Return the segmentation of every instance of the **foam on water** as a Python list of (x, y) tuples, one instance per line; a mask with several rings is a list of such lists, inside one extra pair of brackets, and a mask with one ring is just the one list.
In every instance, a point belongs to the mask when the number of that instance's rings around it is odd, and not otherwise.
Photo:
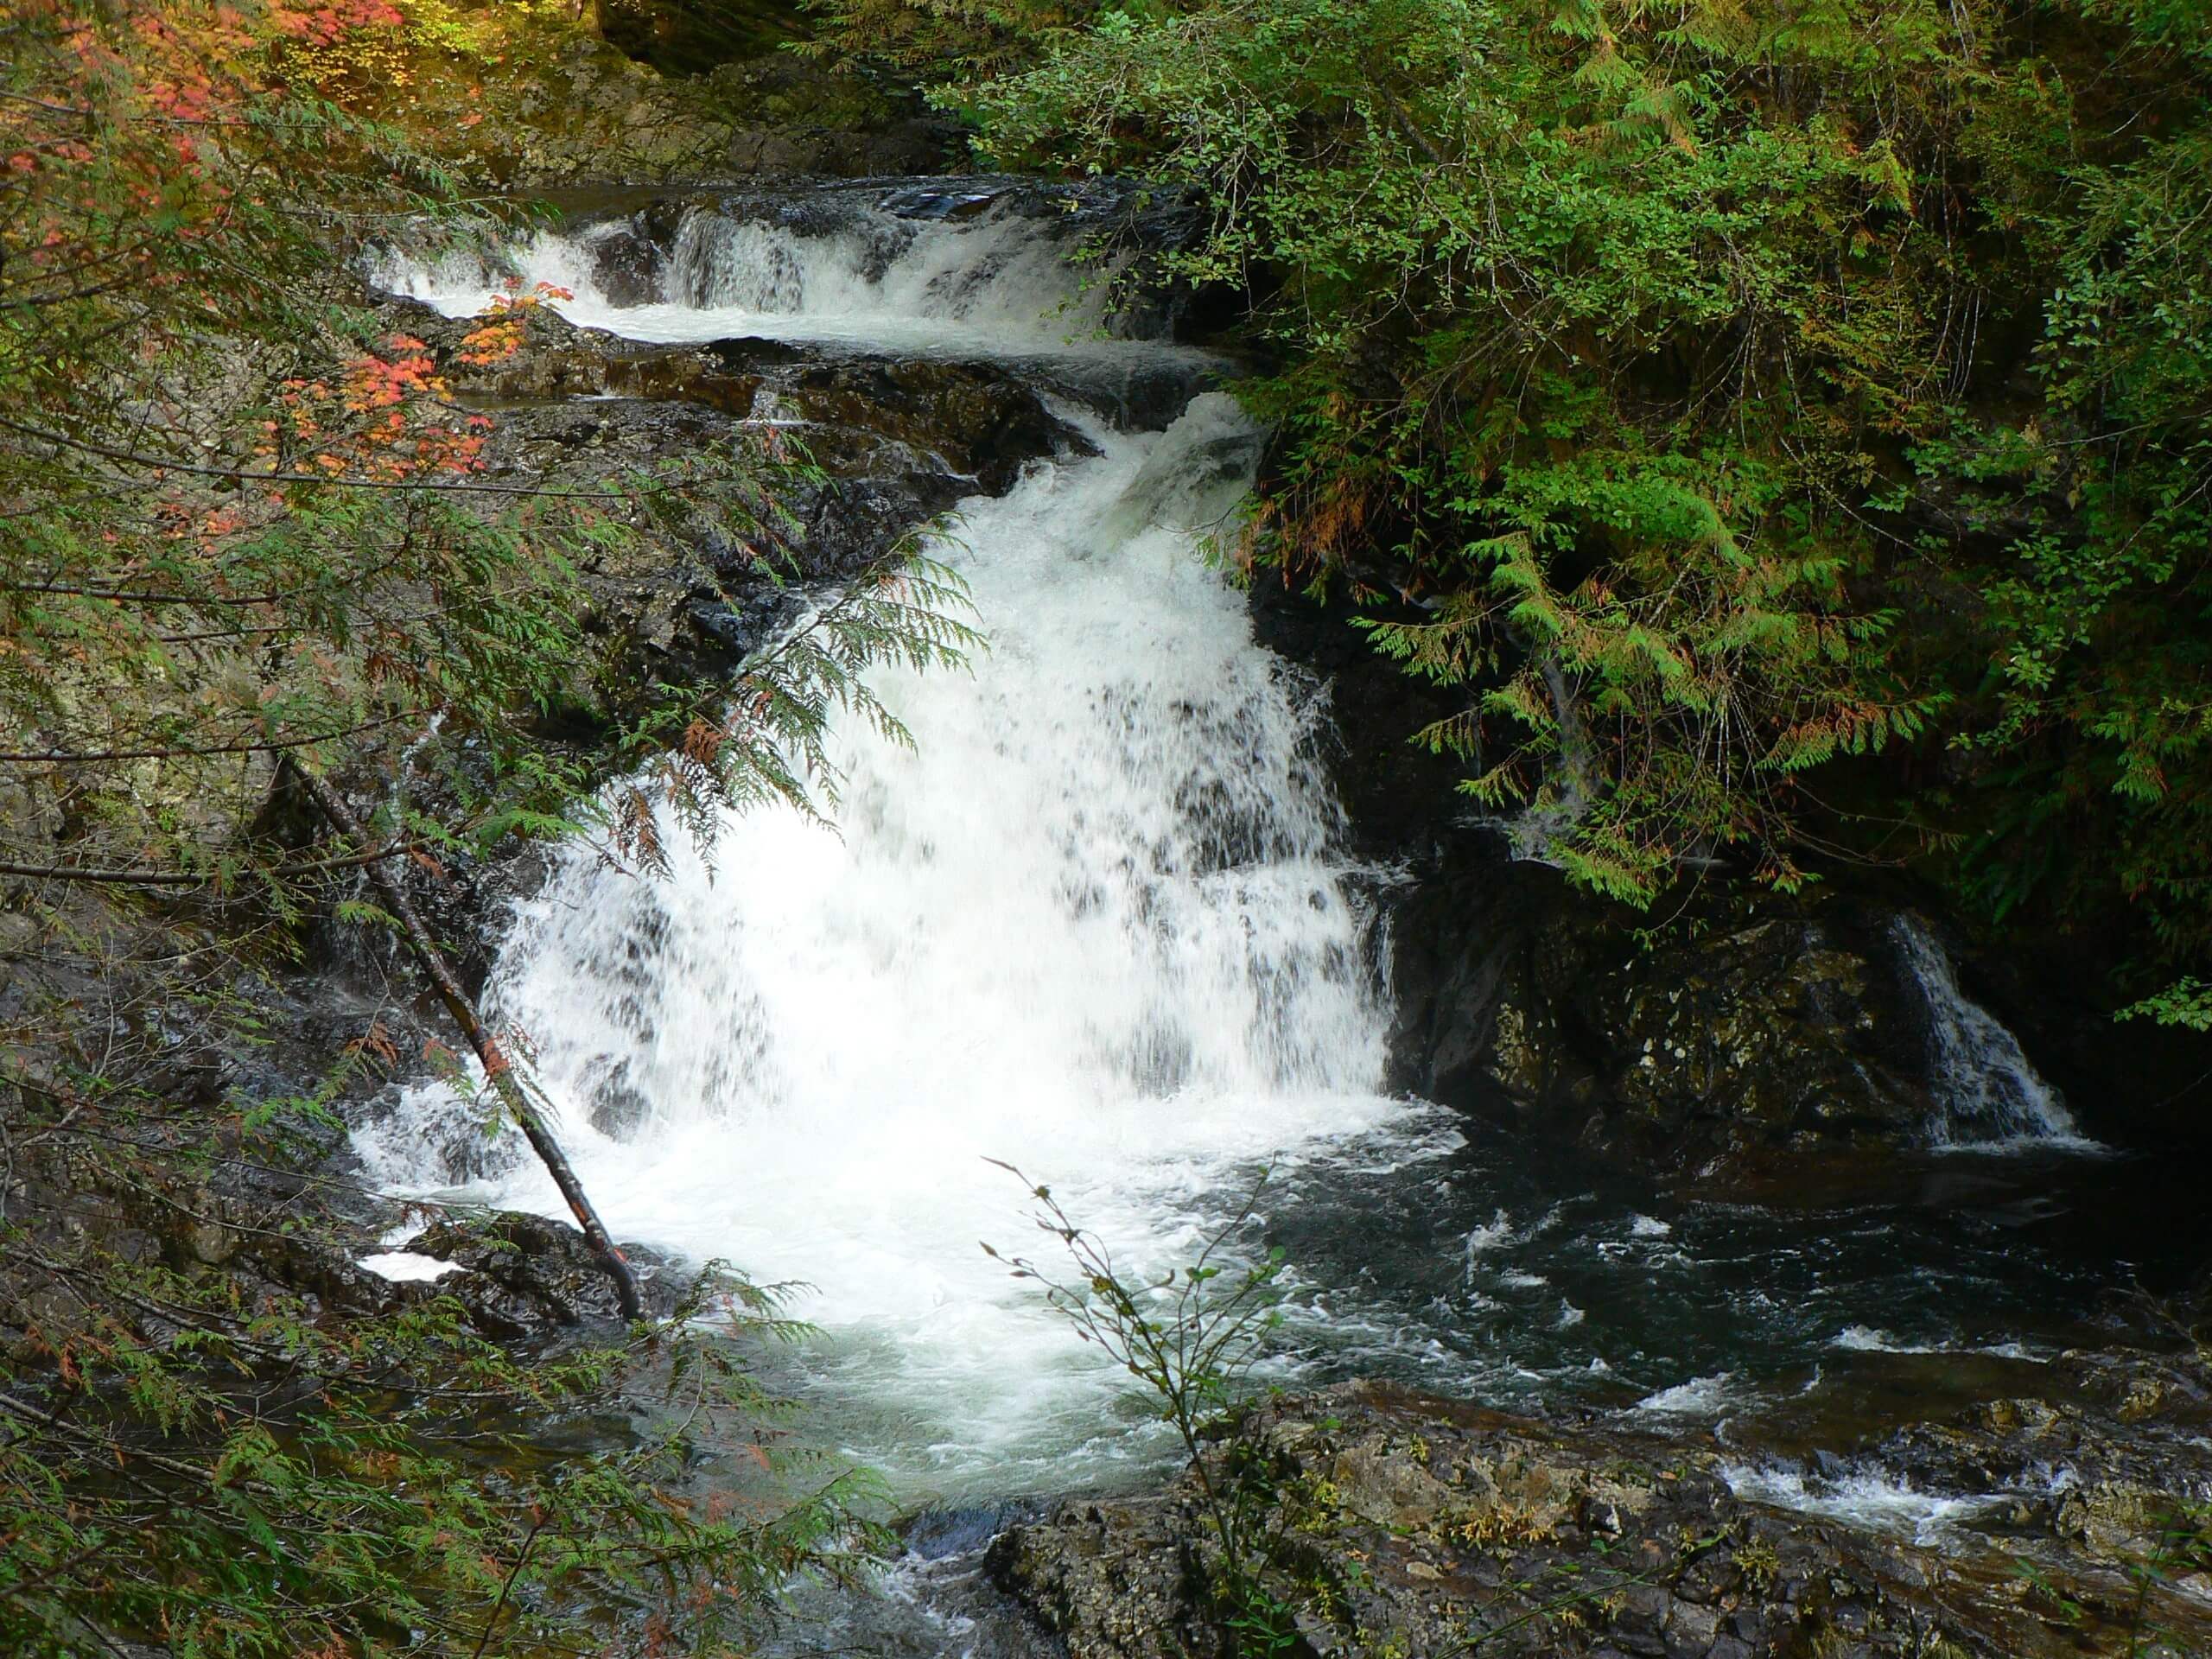
[(683, 213), (652, 277), (609, 284), (607, 256), (618, 240), (635, 234), (624, 219), (537, 231), (486, 251), (455, 251), (429, 261), (389, 247), (367, 256), (367, 276), (385, 290), (422, 301), (449, 316), (474, 316), (503, 294), (534, 292), (541, 284), (572, 296), (549, 302), (571, 321), (645, 342), (675, 343), (758, 337), (914, 354), (944, 351), (1141, 357), (1199, 355), (1145, 340), (1113, 338), (1122, 328), (1110, 305), (1115, 264), (1080, 270), (1070, 265), (1077, 244), (1071, 231), (1002, 207), (969, 219), (918, 221), (854, 204), (826, 222), (799, 223), (696, 207)]
[(457, 1264), (407, 1251), (379, 1251), (360, 1257), (359, 1265), (385, 1279), (397, 1282), (435, 1281), (450, 1273), (461, 1270)]
[(1662, 1416), (1720, 1417), (1739, 1404), (1732, 1373), (1725, 1372), (1694, 1377), (1678, 1384), (1654, 1392), (1637, 1402), (1637, 1409)]
[(1905, 1538), (1923, 1546), (1942, 1543), (1976, 1519), (2017, 1500), (2015, 1495), (2004, 1493), (1942, 1494), (1917, 1490), (1889, 1471), (1851, 1468), (1830, 1476), (1812, 1476), (1795, 1467), (1738, 1464), (1724, 1465), (1720, 1473), (1738, 1497)]
[[(1385, 1034), (1366, 919), (1347, 890), (1338, 810), (1313, 757), (1315, 691), (1252, 643), (1242, 601), (1200, 558), (1196, 538), (1244, 489), (1258, 437), (1229, 398), (1212, 396), (1158, 435), (1092, 431), (1098, 458), (1034, 467), (1007, 498), (966, 504), (961, 563), (992, 645), (970, 673), (882, 671), (874, 683), (913, 734), (912, 750), (855, 730), (841, 741), (848, 777), (836, 831), (770, 810), (730, 820), (709, 864), (670, 825), (676, 868), (664, 882), (611, 873), (579, 849), (519, 916), (488, 993), (499, 1017), (526, 1033), (582, 1177), (617, 1236), (812, 1285), (794, 1311), (830, 1332), (829, 1383), (849, 1370), (884, 1437), (866, 1452), (940, 1489), (1079, 1441), (1128, 1454), (1110, 1421), (1111, 1381), (976, 1242), (1028, 1249), (1018, 1185), (985, 1159), (1016, 1162), (1141, 1268), (1168, 1262), (1214, 1224), (1258, 1164), (1403, 1156), (1427, 1143), (1420, 1109), (1380, 1096)], [(361, 1143), (390, 1182), (437, 1187), (457, 1101), (430, 1086)], [(493, 1202), (561, 1212), (536, 1165), (517, 1159), (475, 1190)]]
[(1909, 1341), (1885, 1331), (1860, 1324), (1845, 1326), (1829, 1341), (1829, 1347), (1849, 1351), (1916, 1356), (1956, 1353), (2039, 1362), (2042, 1357), (2017, 1340), (1978, 1345), (1956, 1339), (1919, 1342)]

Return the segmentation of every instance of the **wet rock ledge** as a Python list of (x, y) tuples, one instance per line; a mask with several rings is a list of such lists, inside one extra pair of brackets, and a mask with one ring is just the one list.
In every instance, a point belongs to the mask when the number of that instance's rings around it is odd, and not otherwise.
[[(2032, 1502), (1991, 1523), (2019, 1532), (2002, 1548), (1925, 1547), (1738, 1497), (1718, 1450), (1612, 1426), (1538, 1422), (1382, 1385), (1355, 1383), (1266, 1408), (1251, 1428), (1274, 1547), (1264, 1587), (1289, 1614), (1301, 1659), (1454, 1659), (1471, 1654), (1629, 1659), (2055, 1659), (2061, 1654), (2173, 1658), (2212, 1650), (2212, 1585), (2177, 1572), (2143, 1596), (2148, 1536), (2089, 1538), (2077, 1524), (2087, 1509), (2150, 1526), (2140, 1497), (2097, 1484)], [(992, 1577), (1065, 1643), (1070, 1659), (1211, 1659), (1229, 1654), (1212, 1581), (1218, 1564), (1193, 1481), (1155, 1498), (1071, 1504), (1001, 1534), (987, 1560)], [(1996, 1462), (2035, 1455), (2018, 1413), (1938, 1437), (1955, 1450), (1971, 1443)], [(2079, 1535), (2069, 1555), (2054, 1534), (2072, 1524)], [(2094, 1435), (2075, 1414), (2070, 1433)]]

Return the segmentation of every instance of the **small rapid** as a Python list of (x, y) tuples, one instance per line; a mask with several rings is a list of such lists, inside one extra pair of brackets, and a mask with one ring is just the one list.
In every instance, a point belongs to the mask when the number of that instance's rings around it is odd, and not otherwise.
[(366, 255), (366, 274), (377, 285), (454, 316), (476, 315), (500, 295), (551, 292), (550, 304), (572, 321), (644, 342), (679, 343), (748, 337), (906, 354), (1074, 355), (1110, 360), (1200, 358), (1164, 339), (1166, 317), (1139, 286), (1124, 283), (1144, 228), (1140, 210), (1066, 193), (1039, 194), (985, 180), (968, 186), (825, 188), (804, 195), (692, 202), (651, 221), (642, 213), (541, 228), (423, 257), (385, 246)]

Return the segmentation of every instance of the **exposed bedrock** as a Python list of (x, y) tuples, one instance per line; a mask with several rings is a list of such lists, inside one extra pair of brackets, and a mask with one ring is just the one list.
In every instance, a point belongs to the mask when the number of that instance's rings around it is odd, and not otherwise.
[(1889, 935), (1890, 918), (1872, 906), (1832, 906), (1816, 916), (1749, 907), (1723, 909), (1639, 942), (1634, 926), (1540, 865), (1463, 858), (1419, 884), (1393, 908), (1394, 967), (1400, 998), (1395, 1055), (1401, 1086), (1494, 1121), (1554, 1132), (1584, 1147), (1665, 1172), (1694, 1171), (1768, 1151), (1925, 1142), (1940, 1116), (1942, 1079), (1931, 1074), (1929, 1007)]
[[(1758, 1501), (1741, 1466), (1690, 1439), (1577, 1421), (1539, 1422), (1385, 1386), (1353, 1384), (1265, 1407), (1247, 1432), (1256, 1578), (1300, 1655), (1438, 1659), (1470, 1653), (1632, 1659), (2056, 1659), (2058, 1655), (2181, 1656), (2212, 1634), (2199, 1580), (2178, 1573), (2139, 1599), (2135, 1568), (2160, 1550), (2158, 1516), (2176, 1488), (2049, 1497), (2050, 1468), (2023, 1469), (2017, 1504), (1993, 1498), (1977, 1535), (1945, 1543), (1867, 1532), (1809, 1511)], [(1193, 1478), (1154, 1498), (1071, 1504), (1001, 1534), (988, 1559), (995, 1578), (1065, 1642), (1071, 1659), (1151, 1659), (1224, 1654), (1221, 1559)], [(1968, 1443), (2013, 1445), (2001, 1432), (1956, 1430)], [(1903, 1491), (1918, 1467), (1901, 1451), (1892, 1477)], [(2075, 1440), (2111, 1437), (2073, 1413)], [(2102, 1530), (2080, 1516), (2091, 1509), (2109, 1517)]]

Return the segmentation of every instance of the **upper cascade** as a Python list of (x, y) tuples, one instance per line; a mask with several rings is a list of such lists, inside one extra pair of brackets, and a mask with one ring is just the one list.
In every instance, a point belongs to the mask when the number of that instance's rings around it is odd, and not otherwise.
[(499, 294), (549, 288), (570, 296), (552, 302), (571, 321), (644, 341), (681, 342), (754, 336), (893, 350), (1054, 353), (1158, 349), (1173, 334), (1173, 307), (1154, 286), (1126, 281), (1147, 254), (1173, 245), (1185, 232), (1179, 212), (1154, 206), (1151, 195), (1119, 186), (1056, 187), (975, 177), (659, 200), (607, 210), (482, 246), (425, 258), (388, 246), (369, 255), (366, 273), (378, 286), (457, 316), (481, 312)]

